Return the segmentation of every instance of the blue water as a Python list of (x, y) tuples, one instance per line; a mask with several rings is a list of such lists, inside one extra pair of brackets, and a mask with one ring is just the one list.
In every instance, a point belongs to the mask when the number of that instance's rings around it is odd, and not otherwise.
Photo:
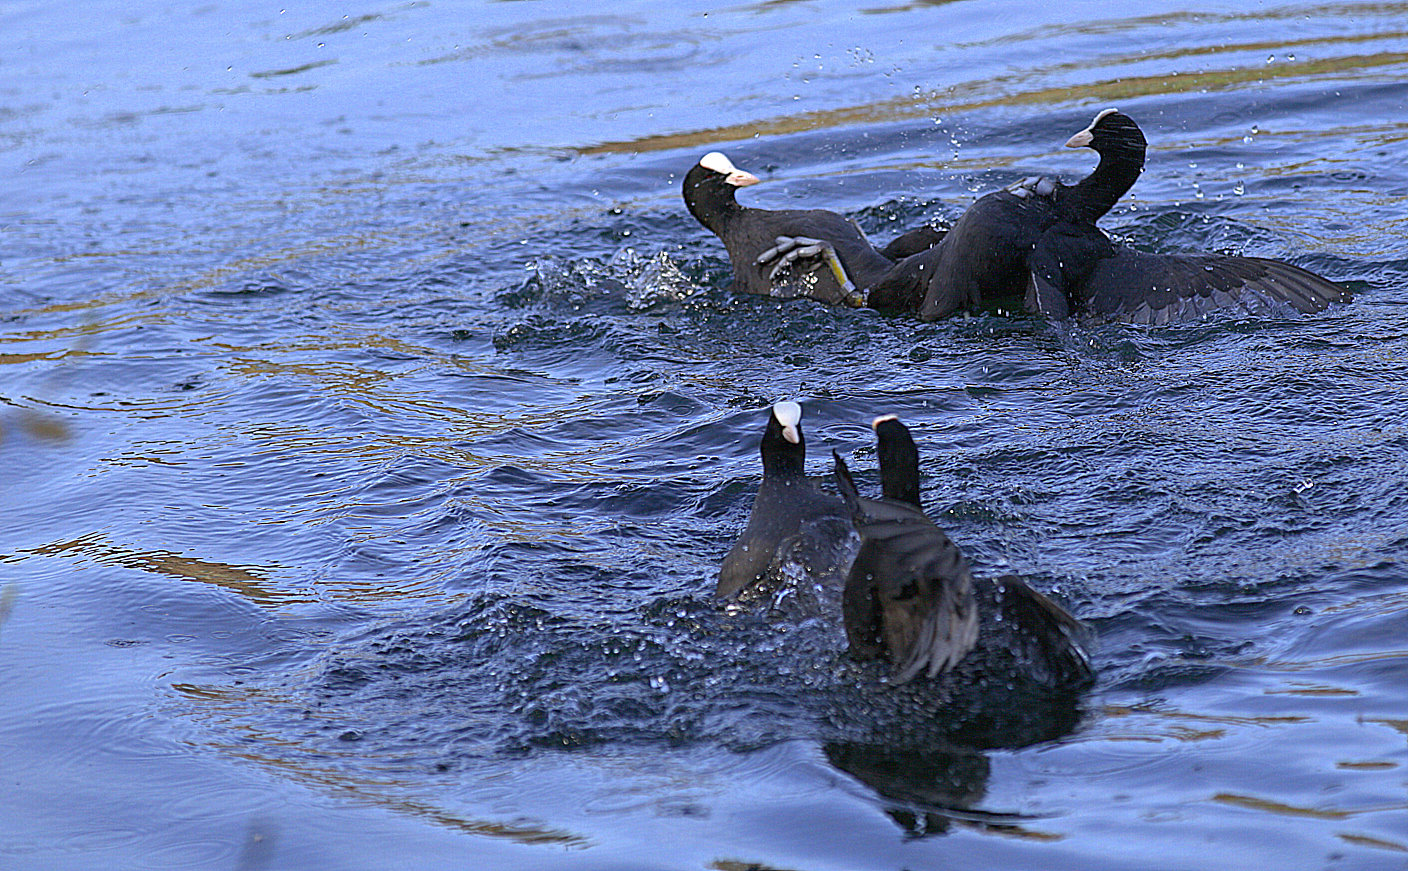
[[(0, 868), (1029, 868), (1404, 868), (1408, 715), (1408, 294), (1408, 4), (1234, 5), (1215, 13), (1171, 1), (1120, 14), (1107, 4), (970, 3), (542, 4), (44, 4), (20, 0), (0, 17), (0, 590)], [(980, 314), (934, 324), (732, 295), (723, 247), (683, 210), (680, 176), (715, 148), (764, 179), (743, 198), (760, 207), (818, 205), (849, 213), (879, 242), (919, 222), (953, 220), (976, 196), (1029, 174), (1084, 175), (1094, 156), (1059, 146), (1109, 104), (1138, 119), (1151, 142), (1148, 170), (1104, 226), (1149, 251), (1211, 250), (1285, 258), (1348, 285), (1356, 300), (1312, 317), (1224, 318), (1154, 329)], [(973, 747), (913, 695), (888, 693), (846, 655), (839, 624), (724, 613), (710, 598), (719, 562), (747, 518), (767, 404), (800, 398), (817, 476), (836, 447), (874, 484), (870, 418), (899, 412), (919, 436), (928, 509), (983, 573), (1018, 572), (1093, 627), (1099, 680), (1073, 712), (1036, 712), (1033, 733)]]

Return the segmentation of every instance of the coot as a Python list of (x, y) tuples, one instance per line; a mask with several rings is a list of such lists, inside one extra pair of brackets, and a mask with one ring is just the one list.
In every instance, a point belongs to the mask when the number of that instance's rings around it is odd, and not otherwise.
[(972, 679), (991, 677), (1054, 689), (1084, 686), (1093, 678), (1083, 639), (1088, 630), (1061, 607), (1013, 575), (990, 579), (973, 576), (960, 549), (925, 515), (918, 501), (918, 454), (907, 428), (893, 415), (875, 421), (885, 497), (877, 500), (861, 498), (843, 459), (833, 453), (841, 492), (862, 542), (850, 570), (843, 596), (843, 615), (850, 650), (858, 657), (887, 659), (894, 664), (893, 680), (901, 684), (922, 673), (932, 678), (951, 671)]
[(1135, 121), (1112, 108), (1099, 113), (1090, 126), (1067, 141), (1067, 147), (1091, 147), (1101, 156), (1098, 170), (1083, 182), (1058, 193), (1058, 220), (1046, 229), (1032, 251), (1027, 309), (1062, 318), (1072, 311), (1134, 323), (1157, 324), (1200, 317), (1220, 308), (1263, 314), (1288, 305), (1301, 313), (1313, 313), (1351, 297), (1342, 287), (1300, 267), (1273, 259), (1215, 254), (1156, 254), (1138, 251), (1114, 242), (1095, 224), (1132, 185), (1144, 168), (1146, 140)]
[[(756, 175), (737, 169), (723, 153), (709, 152), (684, 177), (683, 196), (690, 213), (724, 243), (733, 267), (736, 291), (780, 298), (806, 297), (833, 304), (859, 305), (864, 302), (856, 287), (874, 284), (895, 265), (896, 259), (930, 247), (943, 233), (931, 227), (922, 227), (903, 235), (881, 250), (874, 248), (859, 227), (838, 213), (818, 209), (796, 210), (768, 210), (742, 206), (735, 200), (738, 188), (758, 183)], [(776, 251), (780, 236), (788, 242), (784, 250)], [(781, 256), (791, 250), (792, 257)]]
[[(1147, 146), (1143, 133), (1132, 119), (1112, 108), (1099, 113), (1089, 126), (1067, 140), (1067, 147), (1090, 147), (1101, 156), (1095, 171), (1075, 185), (1065, 185), (1045, 177), (1029, 178), (977, 200), (937, 244), (898, 262), (872, 284), (859, 283), (867, 305), (878, 310), (912, 314), (927, 322), (979, 305), (1004, 305), (1054, 317), (1082, 314), (1137, 323), (1161, 323), (1198, 317), (1223, 307), (1263, 313), (1287, 305), (1306, 314), (1322, 310), (1330, 303), (1350, 299), (1345, 289), (1300, 267), (1272, 259), (1213, 254), (1154, 254), (1134, 250), (1112, 241), (1095, 225), (1132, 186), (1143, 170)], [(800, 265), (825, 246), (810, 238), (799, 242), (783, 238), (769, 251), (770, 256)]]
[(790, 566), (810, 576), (838, 578), (855, 545), (847, 508), (838, 497), (821, 491), (805, 476), (805, 444), (800, 423), (803, 408), (794, 401), (782, 401), (772, 406), (760, 446), (764, 474), (746, 527), (722, 563), (715, 596), (730, 599), (765, 593), (786, 579), (782, 577)]

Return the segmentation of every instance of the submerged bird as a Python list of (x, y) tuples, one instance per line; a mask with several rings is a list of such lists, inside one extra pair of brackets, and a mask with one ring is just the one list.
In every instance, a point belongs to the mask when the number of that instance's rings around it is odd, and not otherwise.
[(923, 673), (932, 679), (950, 671), (969, 676), (999, 677), (1054, 689), (1087, 685), (1094, 677), (1081, 639), (1088, 630), (1065, 610), (1014, 575), (990, 579), (973, 576), (961, 551), (924, 513), (919, 503), (918, 453), (908, 429), (893, 415), (875, 420), (884, 497), (878, 500), (861, 498), (844, 460), (833, 452), (840, 489), (862, 543), (850, 569), (843, 597), (844, 624), (851, 651), (862, 659), (887, 659), (894, 664), (893, 680), (901, 684)]
[[(770, 210), (741, 206), (736, 199), (737, 189), (758, 183), (758, 177), (735, 167), (724, 154), (712, 151), (686, 174), (683, 185), (683, 198), (692, 215), (723, 242), (733, 266), (735, 289), (744, 293), (785, 298), (806, 297), (827, 303), (857, 305), (861, 302), (855, 282), (868, 285), (877, 281), (903, 257), (925, 249), (942, 237), (942, 231), (924, 226), (901, 236), (882, 249), (876, 249), (855, 223), (835, 212), (817, 209), (797, 210)], [(791, 258), (781, 258), (783, 252), (773, 253), (780, 237), (786, 239)], [(783, 280), (786, 272), (791, 272), (792, 280)]]
[(782, 401), (772, 406), (760, 446), (763, 474), (747, 526), (723, 561), (716, 590), (718, 598), (732, 599), (769, 591), (779, 582), (789, 566), (795, 566), (811, 577), (840, 576), (855, 544), (848, 511), (841, 499), (818, 489), (804, 474), (805, 444), (800, 423), (803, 408), (794, 401)]
[[(1029, 178), (981, 198), (962, 215), (938, 244), (902, 260), (872, 284), (856, 282), (870, 307), (935, 320), (964, 309), (996, 302), (1055, 317), (1084, 314), (1137, 323), (1160, 323), (1197, 317), (1224, 306), (1259, 313), (1284, 303), (1306, 314), (1322, 310), (1330, 303), (1350, 299), (1345, 289), (1302, 268), (1272, 259), (1211, 254), (1150, 254), (1114, 243), (1095, 225), (1133, 185), (1143, 171), (1147, 142), (1134, 120), (1112, 109), (1097, 114), (1089, 126), (1067, 140), (1067, 147), (1090, 147), (1101, 156), (1096, 169), (1078, 184), (1066, 185), (1044, 177)], [(785, 258), (794, 266), (826, 248), (826, 239), (780, 240), (769, 252), (774, 259)]]

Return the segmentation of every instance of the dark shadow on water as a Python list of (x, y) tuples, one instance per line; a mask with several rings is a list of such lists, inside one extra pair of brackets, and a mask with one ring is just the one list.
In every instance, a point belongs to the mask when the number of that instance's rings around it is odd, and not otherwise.
[(882, 810), (908, 837), (919, 838), (948, 834), (956, 824), (1039, 839), (1045, 836), (1026, 827), (1030, 816), (982, 808), (991, 771), (990, 750), (1016, 749), (1059, 739), (1072, 733), (1082, 717), (1078, 694), (1064, 693), (1059, 695), (989, 698), (985, 704), (974, 700), (948, 718), (930, 722), (942, 735), (925, 738), (908, 731), (856, 741), (828, 741), (821, 746), (827, 760), (837, 770), (856, 779), (873, 791)]

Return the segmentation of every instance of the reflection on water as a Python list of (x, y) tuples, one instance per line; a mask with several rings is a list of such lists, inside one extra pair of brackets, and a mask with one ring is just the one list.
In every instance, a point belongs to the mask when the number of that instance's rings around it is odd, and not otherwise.
[(907, 836), (920, 838), (946, 834), (955, 823), (979, 830), (1040, 842), (1060, 840), (1063, 835), (1040, 830), (1036, 821), (1024, 819), (1021, 814), (1005, 814), (976, 809), (985, 797), (991, 767), (986, 754), (970, 749), (933, 746), (908, 747), (879, 744), (829, 743), (823, 748), (828, 761), (838, 769), (860, 780), (881, 797), (886, 813)]
[(72, 541), (55, 542), (32, 549), (26, 553), (43, 556), (70, 554), (85, 557), (100, 565), (123, 567), (216, 585), (244, 596), (259, 606), (272, 607), (311, 601), (308, 596), (276, 588), (270, 578), (280, 567), (235, 566), (198, 559), (167, 551), (143, 551), (111, 544), (103, 533), (92, 533)]
[[(0, 159), (27, 196), (0, 208), (7, 249), (0, 267), (0, 524), (1, 737), (16, 794), (0, 825), (0, 855), (48, 868), (125, 867), (173, 857), (210, 867), (611, 866), (680, 867), (1252, 867), (1326, 865), (1401, 861), (1406, 518), (1404, 229), (1408, 224), (1404, 3), (1148, 9), (1135, 16), (1048, 20), (1044, 8), (941, 3), (681, 5), (565, 14), (531, 4), (405, 5), (335, 17), (298, 7), (259, 17), (219, 2), (193, 11), (29, 6), (0, 35), (34, 84), (0, 111)], [(719, 141), (767, 177), (749, 200), (774, 208), (818, 204), (844, 211), (880, 242), (922, 221), (953, 220), (972, 196), (1036, 171), (1081, 176), (1091, 160), (1058, 147), (1100, 105), (1117, 101), (1151, 130), (1151, 168), (1107, 223), (1135, 246), (1285, 256), (1351, 285), (1357, 299), (1315, 318), (1216, 320), (1155, 330), (982, 316), (933, 325), (734, 296), (718, 242), (683, 213), (679, 176)], [(988, 685), (969, 710), (892, 687), (846, 655), (838, 622), (722, 613), (709, 598), (710, 582), (756, 491), (756, 410), (786, 396), (805, 400), (817, 475), (827, 448), (869, 457), (871, 417), (895, 411), (925, 434), (925, 494), (934, 515), (982, 569), (1021, 574), (1096, 627), (1100, 681), (1091, 698), (1040, 706)]]
[[(1275, 86), (1278, 81), (1358, 79), (1408, 63), (1408, 52), (1393, 50), (1370, 53), (1343, 54), (1345, 50), (1376, 41), (1395, 48), (1408, 37), (1408, 31), (1391, 29), (1366, 33), (1324, 34), (1288, 42), (1260, 39), (1211, 45), (1191, 42), (1174, 49), (1101, 55), (1072, 62), (1028, 66), (1015, 73), (949, 84), (941, 91), (915, 94), (868, 103), (793, 114), (741, 124), (595, 144), (581, 149), (584, 154), (697, 148), (718, 143), (823, 129), (972, 114), (977, 111), (1027, 106), (1053, 106), (1072, 101), (1123, 104), (1145, 97), (1181, 94), (1203, 94), (1250, 85)], [(971, 49), (990, 48), (1077, 36), (1087, 39), (1104, 34), (1119, 34), (1179, 24), (1178, 15), (1079, 23), (1078, 28), (1055, 26), (964, 46)], [(1305, 10), (1293, 7), (1281, 10), (1260, 10), (1256, 16), (1184, 16), (1181, 23), (1215, 27), (1219, 22), (1257, 20), (1259, 34), (1266, 21), (1302, 18)], [(1408, 136), (1408, 125), (1392, 119), (1365, 133), (1398, 142)], [(1374, 8), (1386, 22), (1398, 23), (1408, 12), (1408, 5), (1391, 4)], [(1070, 77), (1079, 81), (1053, 87), (1050, 82)], [(1155, 74), (1141, 72), (1152, 65), (1161, 68)], [(1209, 69), (1221, 59), (1224, 66)]]

